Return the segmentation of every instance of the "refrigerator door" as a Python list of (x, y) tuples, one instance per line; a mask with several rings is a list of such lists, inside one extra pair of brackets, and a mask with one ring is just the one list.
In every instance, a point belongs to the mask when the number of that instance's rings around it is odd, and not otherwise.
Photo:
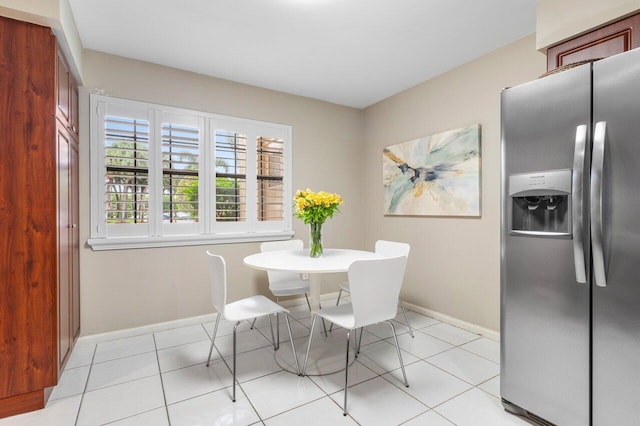
[[(555, 424), (566, 426), (589, 424), (590, 320), (590, 289), (587, 283), (577, 283), (576, 272), (582, 270), (580, 281), (586, 281), (584, 262), (574, 263), (574, 249), (572, 235), (520, 235), (510, 231), (513, 220), (509, 185), (510, 175), (528, 173), (533, 187), (547, 181), (545, 173), (534, 173), (540, 171), (573, 170), (574, 164), (585, 164), (584, 179), (575, 184), (583, 196), (588, 195), (589, 136), (591, 117), (591, 65), (585, 65), (502, 92), (502, 201), (501, 304), (501, 394), (506, 408), (516, 412), (518, 407)], [(589, 235), (586, 209), (570, 209), (582, 214), (577, 223), (583, 222), (581, 240), (588, 241)], [(585, 162), (575, 161), (577, 138), (586, 150)], [(587, 243), (579, 253), (588, 260), (590, 256)], [(543, 208), (535, 205), (536, 198), (531, 196), (531, 209)]]
[(601, 200), (598, 193), (591, 203), (600, 203), (601, 217), (593, 220), (600, 220), (603, 258), (598, 260), (594, 251), (594, 265), (600, 261), (604, 266), (604, 281), (595, 283), (593, 287), (593, 425), (640, 425), (640, 417), (640, 191), (638, 187), (640, 180), (640, 51), (635, 50), (594, 63), (594, 122), (605, 128)]

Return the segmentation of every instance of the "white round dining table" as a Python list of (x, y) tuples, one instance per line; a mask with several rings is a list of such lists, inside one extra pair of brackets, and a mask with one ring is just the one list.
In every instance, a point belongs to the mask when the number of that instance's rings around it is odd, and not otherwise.
[(312, 312), (316, 312), (319, 306), (322, 274), (327, 273), (347, 272), (353, 262), (358, 260), (381, 259), (381, 255), (374, 252), (348, 249), (325, 249), (321, 257), (315, 258), (309, 257), (309, 248), (300, 250), (280, 250), (257, 253), (244, 257), (244, 264), (252, 268), (266, 271), (271, 270), (277, 271), (308, 274), (310, 289), (310, 302)]
[[(316, 313), (319, 308), (322, 278), (322, 274), (329, 273), (347, 272), (353, 262), (358, 260), (381, 259), (381, 255), (374, 252), (348, 249), (324, 249), (322, 257), (314, 258), (309, 257), (309, 248), (300, 250), (287, 250), (263, 252), (250, 255), (244, 258), (244, 264), (255, 269), (267, 271), (271, 270), (276, 271), (308, 274), (310, 289), (309, 299), (312, 312)], [(325, 344), (316, 344), (309, 356), (309, 362), (306, 374), (310, 376), (332, 374), (345, 368), (342, 359), (343, 344), (335, 339), (344, 338), (344, 334), (336, 330), (324, 336)], [(292, 366), (292, 361), (287, 359), (287, 351), (275, 351), (275, 362), (285, 370), (294, 373), (298, 373)], [(356, 358), (350, 357), (350, 364)], [(333, 344), (328, 343), (331, 341), (338, 342)], [(299, 353), (299, 358), (305, 354)]]

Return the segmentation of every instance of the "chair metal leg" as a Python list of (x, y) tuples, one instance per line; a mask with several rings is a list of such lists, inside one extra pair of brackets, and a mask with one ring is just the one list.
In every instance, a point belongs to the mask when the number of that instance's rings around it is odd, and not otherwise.
[[(277, 345), (277, 349), (275, 350), (279, 349), (280, 341), (280, 337), (279, 318), (279, 313), (276, 313), (276, 331)], [(280, 298), (276, 297), (276, 303), (279, 303), (279, 299)]]
[[(338, 306), (340, 301), (341, 295), (343, 291), (340, 287), (338, 297), (336, 302), (336, 306)], [(333, 323), (331, 323), (329, 330), (331, 332), (333, 327)]]
[(362, 337), (364, 329), (362, 326), (360, 329), (360, 333), (358, 341), (356, 351), (356, 355), (354, 356), (358, 357), (356, 356), (360, 353), (361, 343)]
[(401, 354), (397, 338), (396, 330), (391, 320), (387, 321), (387, 323), (391, 326), (393, 334), (396, 347), (397, 353), (400, 363), (402, 372), (404, 379), (404, 383), (406, 387), (409, 387), (404, 365)]
[(343, 414), (345, 417), (347, 414), (347, 402), (348, 384), (348, 380), (349, 358), (350, 338), (350, 334), (351, 330), (347, 330), (347, 339), (346, 352), (345, 375), (344, 397)]
[(280, 336), (279, 317), (279, 313), (276, 313), (276, 333), (277, 349), (275, 350), (279, 349), (280, 343)]
[(314, 314), (313, 316), (311, 328), (307, 347), (304, 364), (301, 373), (304, 376), (306, 373), (308, 358), (310, 350), (313, 333), (314, 330), (317, 317), (317, 314)]
[[(274, 335), (271, 315), (268, 315), (269, 319), (270, 329), (272, 340), (272, 344), (274, 348), (274, 351), (277, 351), (279, 348), (279, 338), (277, 343)], [(275, 314), (276, 316), (276, 321), (277, 319), (277, 314)]]
[(237, 327), (239, 326), (240, 322), (239, 320), (235, 325), (233, 329), (233, 385), (232, 398), (232, 402), (236, 402), (236, 350), (237, 344), (236, 346), (237, 336)]
[(399, 301), (399, 303), (398, 303), (401, 309), (404, 316), (405, 322), (409, 329), (410, 334), (412, 338), (414, 338), (414, 334), (411, 326), (406, 313), (406, 310), (402, 304), (403, 303)]
[(258, 318), (254, 318), (251, 322), (250, 330), (251, 329), (252, 330), (254, 329), (255, 323), (257, 319)]
[(353, 342), (355, 354), (354, 357), (357, 358), (359, 353), (358, 348), (358, 329), (354, 329), (354, 337)]
[(207, 362), (206, 366), (208, 367), (210, 364), (210, 360), (212, 352), (214, 345), (216, 335), (221, 315), (221, 313), (217, 313), (216, 321), (213, 334)]
[[(323, 326), (325, 337), (329, 336), (328, 335), (325, 319), (323, 318), (321, 318)], [(322, 309), (322, 307), (320, 303), (319, 305), (319, 309)], [(334, 323), (330, 324), (333, 325), (333, 324)]]
[(311, 308), (310, 302), (308, 296), (306, 292), (304, 293), (307, 304), (310, 311), (310, 313), (312, 309)]
[(293, 339), (290, 323), (288, 316), (286, 313), (284, 314), (289, 334), (293, 353), (296, 364), (297, 371), (299, 376), (301, 375), (299, 362), (298, 359)]

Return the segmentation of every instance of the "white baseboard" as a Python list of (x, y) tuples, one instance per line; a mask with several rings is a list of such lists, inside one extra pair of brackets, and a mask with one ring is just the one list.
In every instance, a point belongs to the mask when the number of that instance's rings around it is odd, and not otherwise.
[(496, 331), (485, 328), (441, 313), (403, 301), (402, 303), (407, 309), (425, 315), (471, 332), (485, 337), (498, 342), (500, 341), (500, 333)]
[(130, 337), (186, 326), (215, 321), (217, 313), (214, 313), (159, 323), (151, 324), (143, 326), (120, 330), (78, 337), (78, 343), (87, 343), (91, 344), (100, 343)]
[[(93, 344), (151, 333), (208, 322), (214, 322), (216, 318), (217, 313), (213, 313), (192, 317), (164, 322), (151, 324), (143, 326), (120, 330), (83, 336), (78, 337), (78, 343), (84, 343)], [(302, 304), (307, 304), (303, 296), (302, 297), (286, 300), (279, 303), (285, 307), (290, 307)], [(337, 291), (336, 293), (324, 294), (321, 296), (321, 300), (329, 299), (337, 297)]]
[[(94, 344), (161, 331), (165, 330), (208, 322), (214, 322), (217, 314), (215, 312), (209, 314), (147, 325), (133, 328), (102, 333), (78, 337), (78, 343), (86, 344)], [(410, 310), (433, 318), (447, 323), (498, 342), (500, 341), (500, 333), (438, 312), (403, 301), (403, 305)], [(281, 301), (280, 304), (286, 308), (306, 304), (304, 297), (300, 297)], [(326, 293), (321, 295), (321, 300), (336, 300), (338, 292), (332, 293)]]

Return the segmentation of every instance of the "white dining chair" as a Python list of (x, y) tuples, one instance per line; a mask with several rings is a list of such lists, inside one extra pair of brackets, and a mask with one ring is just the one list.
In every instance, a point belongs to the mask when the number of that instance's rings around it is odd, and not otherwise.
[[(410, 245), (405, 243), (396, 242), (381, 240), (375, 242), (375, 252), (385, 257), (392, 257), (403, 256), (408, 257), (410, 250)], [(399, 299), (398, 304), (404, 317), (405, 323), (409, 329), (409, 332), (412, 338), (414, 338), (414, 333), (410, 323), (405, 309), (401, 301)], [(343, 292), (349, 293), (350, 291), (348, 283), (340, 284), (336, 305), (339, 304)], [(329, 330), (330, 332), (332, 329), (332, 325)]]
[[(211, 278), (211, 299), (213, 306), (218, 312), (216, 320), (209, 353), (206, 366), (209, 366), (219, 323), (221, 318), (235, 323), (233, 330), (233, 381), (232, 402), (236, 401), (236, 350), (237, 328), (241, 322), (268, 315), (271, 321), (271, 315), (284, 313), (291, 342), (292, 349), (298, 372), (300, 374), (299, 364), (294, 344), (287, 310), (281, 306), (262, 295), (252, 296), (229, 303), (227, 303), (226, 263), (223, 257), (207, 251), (209, 257)], [(271, 331), (274, 349), (276, 349), (272, 326)]]
[[(311, 312), (311, 307), (308, 295), (310, 288), (308, 279), (303, 279), (300, 274), (296, 273), (268, 270), (267, 273), (270, 291), (276, 298), (277, 303), (280, 297), (292, 296), (304, 294), (309, 309)], [(266, 252), (280, 250), (303, 250), (303, 241), (298, 239), (264, 242), (260, 245), (260, 252)], [(279, 346), (280, 337), (279, 332), (279, 322), (276, 320), (277, 346)], [(325, 328), (325, 336), (326, 334), (326, 326)]]
[[(313, 317), (302, 374), (306, 374), (307, 366), (316, 319), (320, 317), (347, 330), (343, 415), (347, 416), (347, 401), (349, 369), (349, 352), (351, 331), (361, 329), (361, 335), (363, 327), (386, 321), (391, 327), (402, 372), (405, 386), (409, 386), (394, 326), (391, 320), (396, 316), (398, 299), (406, 266), (407, 257), (401, 257), (367, 260), (354, 261), (348, 271), (348, 277), (351, 293), (351, 303), (343, 304), (319, 310)], [(358, 343), (356, 355), (360, 348)]]

